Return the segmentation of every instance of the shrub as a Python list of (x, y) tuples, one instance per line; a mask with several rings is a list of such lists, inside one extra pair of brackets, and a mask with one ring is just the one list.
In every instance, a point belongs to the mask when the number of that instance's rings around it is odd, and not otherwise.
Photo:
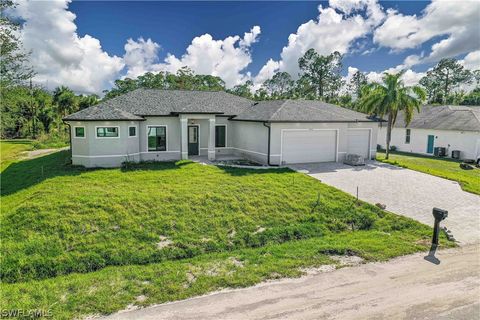
[(68, 135), (60, 134), (51, 134), (49, 135), (45, 134), (41, 134), (36, 140), (32, 142), (34, 149), (58, 148), (61, 148), (69, 145), (69, 139)]

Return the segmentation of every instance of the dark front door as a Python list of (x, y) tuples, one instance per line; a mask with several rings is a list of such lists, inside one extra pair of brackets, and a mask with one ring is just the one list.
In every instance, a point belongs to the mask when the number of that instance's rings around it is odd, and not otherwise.
[(188, 126), (188, 155), (199, 155), (199, 127), (195, 125), (196, 126), (191, 125), (193, 126)]

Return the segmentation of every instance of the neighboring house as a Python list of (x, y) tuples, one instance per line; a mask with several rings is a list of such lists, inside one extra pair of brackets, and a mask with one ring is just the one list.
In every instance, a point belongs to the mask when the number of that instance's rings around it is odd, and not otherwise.
[(256, 102), (224, 92), (145, 89), (136, 90), (67, 116), (63, 119), (71, 127), (72, 164), (90, 167), (106, 167), (119, 166), (126, 161), (161, 161), (186, 159), (194, 155), (208, 156), (211, 160), (220, 155), (235, 155), (264, 164), (276, 165), (296, 163), (342, 161), (347, 153), (359, 154), (367, 158), (375, 158), (378, 122), (372, 121), (364, 114), (319, 101), (289, 100)]
[[(405, 127), (404, 115), (400, 112), (392, 132), (391, 146), (395, 146), (399, 151), (433, 155), (436, 147), (444, 148), (447, 157), (452, 157), (452, 151), (456, 150), (460, 151), (460, 159), (473, 159), (478, 161), (480, 154), (480, 107), (452, 106), (423, 106), (420, 113), (415, 114), (409, 125)], [(381, 123), (378, 133), (378, 140), (380, 145), (385, 149), (386, 139), (386, 125)]]

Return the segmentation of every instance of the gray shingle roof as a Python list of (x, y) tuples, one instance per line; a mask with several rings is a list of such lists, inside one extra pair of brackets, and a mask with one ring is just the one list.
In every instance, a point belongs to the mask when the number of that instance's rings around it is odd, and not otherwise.
[(233, 120), (256, 121), (285, 122), (369, 122), (374, 120), (368, 119), (366, 114), (361, 113), (334, 105), (319, 101), (305, 100), (276, 100), (272, 101), (262, 101), (247, 109)]
[[(431, 129), (448, 130), (475, 131), (480, 131), (480, 106), (451, 106), (447, 105), (441, 106), (432, 106), (428, 105), (422, 107), (420, 113), (416, 113), (407, 128)], [(395, 127), (405, 127), (404, 115), (400, 113), (395, 124)]]
[(122, 110), (132, 115), (141, 116), (156, 116), (169, 115), (173, 113), (211, 113), (222, 114), (230, 116), (238, 114), (253, 104), (251, 100), (220, 91), (198, 91), (176, 90), (142, 89), (138, 89), (98, 104), (94, 110), (90, 110), (86, 109), (73, 114), (66, 117), (65, 120), (82, 120), (97, 120), (104, 117), (103, 113), (107, 113), (112, 109)]
[(144, 120), (143, 116), (164, 116), (181, 113), (209, 113), (233, 116), (233, 120), (262, 121), (283, 122), (287, 121), (298, 122), (337, 122), (370, 121), (364, 114), (319, 101), (301, 100), (286, 100), (254, 102), (248, 99), (236, 96), (225, 92), (146, 89), (138, 89), (133, 91), (72, 114), (64, 118), (64, 120)]
[(102, 103), (79, 111), (73, 114), (66, 116), (63, 120), (132, 120), (136, 121), (145, 120), (144, 118), (135, 115), (123, 110), (116, 108), (111, 105), (106, 105)]

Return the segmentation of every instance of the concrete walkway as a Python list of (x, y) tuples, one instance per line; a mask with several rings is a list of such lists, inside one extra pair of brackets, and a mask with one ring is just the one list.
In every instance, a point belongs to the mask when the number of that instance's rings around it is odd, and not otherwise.
[(442, 224), (451, 230), (456, 240), (464, 244), (480, 241), (480, 196), (463, 191), (456, 182), (415, 171), (377, 162), (371, 162), (364, 166), (353, 167), (337, 163), (327, 163), (296, 165), (289, 166), (295, 170), (305, 173), (328, 184), (355, 196), (358, 188), (358, 194), (360, 199), (373, 204), (381, 203), (386, 205), (386, 210), (399, 214), (410, 217), (428, 225), (433, 225), (432, 207), (449, 210), (448, 218)]
[(226, 319), (230, 320), (245, 319), (376, 319), (480, 319), (480, 265), (478, 244), (436, 252), (436, 256), (440, 260), (440, 264), (436, 265), (424, 259), (425, 253), (396, 258), (386, 263), (375, 263), (346, 268), (296, 279), (287, 279), (263, 284), (249, 288), (222, 292), (200, 297), (112, 315), (107, 319), (148, 319)]
[(66, 147), (58, 148), (42, 149), (38, 149), (30, 151), (26, 151), (22, 152), (21, 158), (22, 160), (27, 159), (31, 159), (40, 156), (69, 149), (71, 147), (67, 146)]

